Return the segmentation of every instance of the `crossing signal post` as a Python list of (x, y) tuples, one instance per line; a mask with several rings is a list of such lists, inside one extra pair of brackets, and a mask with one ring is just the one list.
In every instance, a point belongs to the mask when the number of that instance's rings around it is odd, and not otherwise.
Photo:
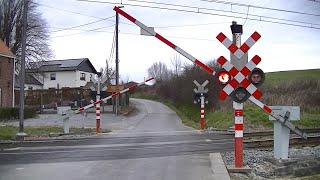
[(205, 126), (205, 104), (209, 104), (208, 103), (207, 99), (205, 102), (205, 98), (208, 97), (208, 93), (207, 95), (208, 89), (204, 87), (210, 82), (207, 80), (201, 85), (195, 80), (194, 79), (194, 84), (196, 84), (197, 88), (194, 89), (194, 104), (198, 104), (199, 101), (200, 103), (200, 128), (203, 130)]
[[(101, 87), (101, 84), (104, 84), (106, 82), (107, 78), (101, 78), (102, 72), (98, 72), (97, 75), (97, 80), (93, 77), (91, 77), (91, 81), (95, 84), (95, 86), (91, 86), (90, 89), (97, 92), (96, 95), (96, 102), (100, 101), (101, 97), (101, 90), (106, 90), (107, 86)], [(96, 109), (96, 133), (100, 133), (100, 120), (101, 114), (100, 103), (99, 103), (95, 105)]]

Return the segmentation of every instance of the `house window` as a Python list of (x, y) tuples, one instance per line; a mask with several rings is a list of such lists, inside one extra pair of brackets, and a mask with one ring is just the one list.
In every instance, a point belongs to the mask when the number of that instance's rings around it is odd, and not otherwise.
[(56, 73), (51, 73), (50, 76), (50, 80), (56, 80)]
[(33, 88), (34, 87), (30, 86), (29, 85), (28, 90), (33, 90)]
[(85, 80), (85, 73), (81, 73), (80, 76), (80, 80)]

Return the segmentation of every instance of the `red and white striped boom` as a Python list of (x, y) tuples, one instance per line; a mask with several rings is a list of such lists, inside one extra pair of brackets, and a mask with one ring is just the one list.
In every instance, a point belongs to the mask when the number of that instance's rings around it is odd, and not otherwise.
[(128, 88), (121, 91), (115, 93), (110, 96), (107, 97), (98, 101), (94, 102), (93, 103), (88, 105), (84, 107), (82, 107), (75, 111), (76, 114), (80, 113), (85, 110), (93, 107), (96, 105), (106, 101), (111, 98), (119, 95), (126, 92), (131, 90), (143, 84), (145, 84), (145, 83), (154, 79), (153, 77), (152, 77), (148, 79), (143, 82), (140, 83), (132, 86)]
[(177, 52), (185, 57), (205, 70), (211, 74), (215, 75), (216, 72), (212, 69), (185, 51), (168, 40), (150, 28), (149, 28), (145, 25), (122, 10), (120, 8), (116, 7), (114, 7), (114, 10), (141, 28), (152, 35), (153, 36), (154, 36), (161, 41), (167, 45), (172, 48)]

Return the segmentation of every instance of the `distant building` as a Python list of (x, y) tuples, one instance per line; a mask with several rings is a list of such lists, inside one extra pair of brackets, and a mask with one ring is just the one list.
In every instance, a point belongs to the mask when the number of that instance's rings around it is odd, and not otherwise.
[[(80, 59), (74, 59), (58, 60), (46, 61), (39, 63), (36, 68), (31, 69), (27, 69), (26, 72), (30, 74), (40, 74), (44, 77), (42, 79), (36, 78), (40, 84), (36, 86), (30, 85), (29, 88), (37, 88), (41, 86), (42, 83), (43, 89), (48, 89), (52, 88), (59, 89), (68, 87), (71, 88), (80, 87), (84, 87), (90, 80), (91, 76), (93, 76), (98, 73), (88, 58), (82, 58)], [(32, 82), (38, 84), (34, 80)]]
[[(39, 81), (42, 81), (36, 78), (31, 74), (26, 74), (25, 78), (25, 82), (24, 89), (27, 90), (32, 90), (43, 89), (43, 84)], [(15, 90), (19, 90), (20, 88), (20, 83), (19, 85), (20, 80), (18, 75), (16, 75), (15, 78)]]
[(13, 54), (1, 39), (0, 40), (0, 107), (13, 107), (14, 105), (14, 80), (15, 58), (14, 54)]

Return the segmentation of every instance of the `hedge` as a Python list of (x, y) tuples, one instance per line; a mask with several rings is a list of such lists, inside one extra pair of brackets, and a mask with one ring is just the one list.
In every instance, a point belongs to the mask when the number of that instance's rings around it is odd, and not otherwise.
[[(19, 119), (19, 108), (0, 108), (0, 120), (6, 120), (15, 119)], [(27, 118), (32, 118), (36, 116), (36, 110), (31, 108), (25, 108), (24, 111), (24, 116), (25, 120)]]

